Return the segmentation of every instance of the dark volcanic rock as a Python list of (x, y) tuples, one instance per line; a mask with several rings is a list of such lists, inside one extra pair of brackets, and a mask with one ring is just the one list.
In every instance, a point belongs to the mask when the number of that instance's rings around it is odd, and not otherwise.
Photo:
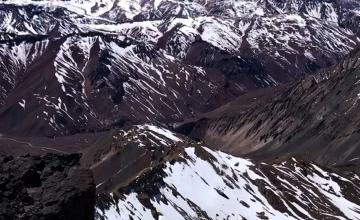
[(44, 156), (25, 156), (16, 158), (7, 156), (0, 156), (0, 219), (49, 219), (53, 220), (62, 219), (72, 219), (85, 220), (94, 219), (95, 193), (95, 187), (92, 175), (90, 171), (77, 167), (80, 158), (79, 154), (65, 155), (48, 154)]

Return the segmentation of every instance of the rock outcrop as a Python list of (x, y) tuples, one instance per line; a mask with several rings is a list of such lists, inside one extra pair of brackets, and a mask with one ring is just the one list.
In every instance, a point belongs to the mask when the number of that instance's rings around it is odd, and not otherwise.
[(37, 220), (41, 219), (46, 220), (61, 220), (66, 219), (89, 220), (94, 219), (95, 193), (95, 187), (92, 174), (89, 170), (77, 167), (80, 158), (79, 154), (63, 155), (48, 154), (44, 156), (26, 156), (20, 157), (4, 156), (0, 156), (0, 219), (22, 219)]

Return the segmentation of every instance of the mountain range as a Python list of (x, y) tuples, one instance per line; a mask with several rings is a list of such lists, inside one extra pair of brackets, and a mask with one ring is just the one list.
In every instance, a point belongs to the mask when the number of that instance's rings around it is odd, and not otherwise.
[(15, 135), (55, 136), (73, 134), (81, 131), (106, 129), (115, 125), (146, 123), (154, 120), (164, 123), (179, 122), (216, 108), (251, 90), (276, 86), (293, 81), (307, 74), (336, 63), (359, 44), (358, 22), (360, 6), (357, 1), (274, 1), (136, 1), (83, 1), (1, 1), (2, 11), (0, 29), (2, 42), (0, 50), (1, 70), (3, 74), (0, 83), (0, 132)]
[[(359, 110), (360, 86), (360, 1), (354, 0), (88, 0), (0, 0), (0, 156), (0, 171), (0, 219), (90, 219), (107, 220), (120, 219), (360, 219), (360, 149), (358, 145), (360, 122)], [(56, 187), (55, 182), (61, 183), (66, 187)], [(85, 213), (77, 214), (77, 209), (83, 209)]]

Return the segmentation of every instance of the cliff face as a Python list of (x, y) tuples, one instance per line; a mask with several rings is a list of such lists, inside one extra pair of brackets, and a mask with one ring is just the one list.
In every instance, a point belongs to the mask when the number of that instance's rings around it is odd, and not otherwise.
[(49, 219), (53, 220), (68, 219), (89, 220), (94, 219), (95, 191), (95, 187), (91, 171), (77, 167), (80, 156), (77, 154), (63, 155), (48, 154), (44, 156), (25, 156), (16, 158), (9, 156), (0, 156), (0, 219)]

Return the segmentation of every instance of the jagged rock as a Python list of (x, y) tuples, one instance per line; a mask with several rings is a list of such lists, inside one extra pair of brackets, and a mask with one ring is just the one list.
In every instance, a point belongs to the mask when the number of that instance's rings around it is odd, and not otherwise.
[(89, 170), (77, 167), (80, 157), (78, 154), (64, 155), (48, 154), (44, 156), (26, 156), (20, 157), (4, 156), (0, 156), (0, 219), (23, 219), (36, 220), (40, 219), (47, 220), (59, 220), (68, 219), (89, 220), (94, 219), (95, 187), (92, 174)]

